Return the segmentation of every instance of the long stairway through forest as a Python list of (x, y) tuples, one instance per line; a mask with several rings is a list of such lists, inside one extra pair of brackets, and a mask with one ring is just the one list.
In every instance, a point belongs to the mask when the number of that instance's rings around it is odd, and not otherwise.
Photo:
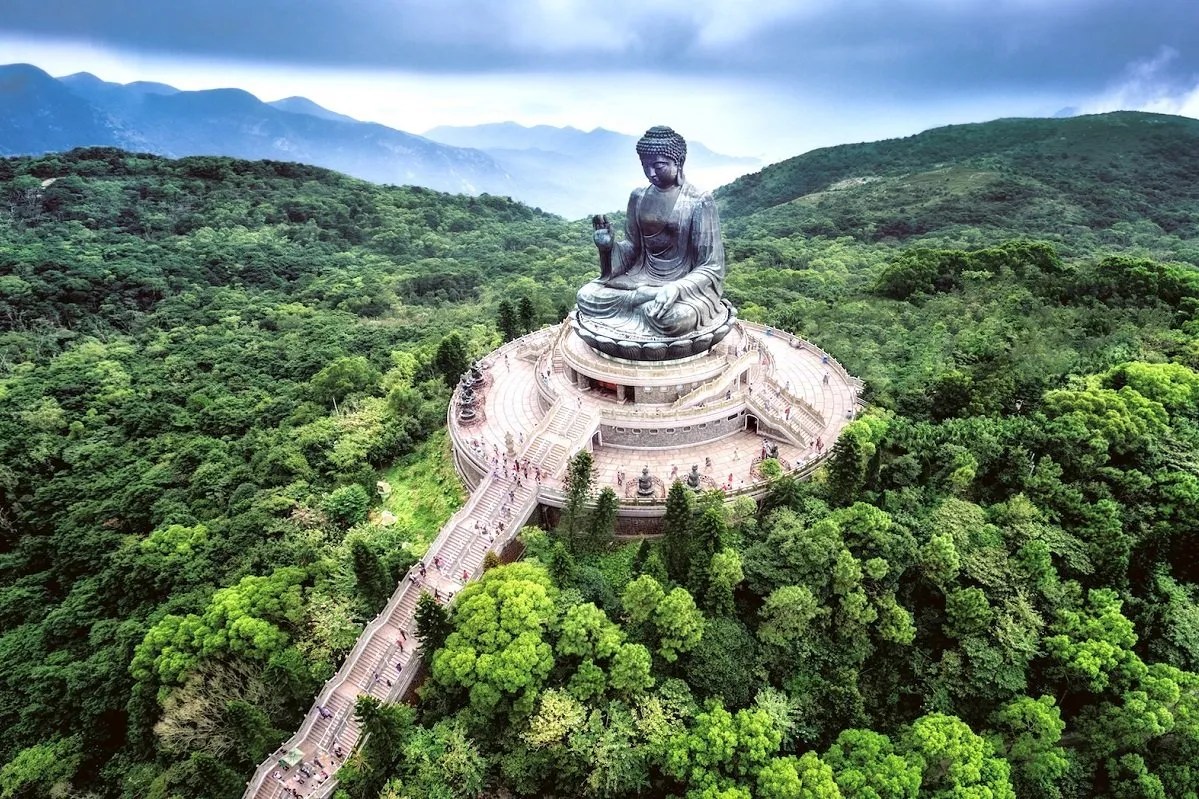
[[(290, 797), (328, 797), (334, 790), (337, 769), (358, 743), (362, 732), (353, 714), (358, 697), (368, 695), (384, 701), (398, 701), (407, 692), (421, 667), (414, 615), (421, 593), (429, 592), (446, 602), (467, 582), (481, 574), (485, 555), (489, 550), (501, 552), (538, 507), (538, 483), (527, 479), (519, 483), (497, 465), (441, 530), (421, 562), (402, 579), (384, 609), (366, 627), (335, 676), (324, 685), (296, 733), (260, 765), (246, 787), (245, 799), (286, 799)], [(539, 466), (543, 475), (561, 480), (571, 455), (585, 447), (598, 428), (600, 414), (559, 396), (549, 408), (515, 459)], [(285, 770), (279, 763), (282, 759), (296, 764)]]

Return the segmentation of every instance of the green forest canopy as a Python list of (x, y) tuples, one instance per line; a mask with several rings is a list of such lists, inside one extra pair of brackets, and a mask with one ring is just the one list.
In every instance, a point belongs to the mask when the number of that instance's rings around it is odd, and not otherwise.
[[(872, 410), (846, 431), (827, 470), (807, 485), (781, 480), (764, 508), (722, 507), (711, 497), (674, 496), (665, 541), (631, 549), (605, 544), (602, 512), (582, 536), (529, 532), (526, 563), (493, 569), (446, 617), (419, 708), (359, 707), (372, 741), (342, 780), (349, 796), (470, 796), (489, 785), (524, 795), (1185, 797), (1199, 791), (1197, 552), (1197, 224), (1195, 124), (1161, 116), (1121, 114), (1066, 120), (1021, 120), (938, 130), (907, 140), (817, 151), (721, 190), (732, 263), (727, 292), (745, 315), (814, 339), (867, 381)], [(525, 329), (558, 321), (594, 268), (587, 229), (498, 197), (457, 197), (409, 187), (379, 187), (301, 165), (213, 158), (167, 159), (95, 149), (0, 162), (0, 652), (7, 699), (0, 711), (0, 796), (41, 796), (66, 788), (112, 797), (237, 797), (255, 763), (284, 739), (406, 566), (419, 556), (451, 505), (443, 438), (438, 433), (455, 367)], [(383, 528), (369, 514), (382, 473), (421, 511)], [(499, 597), (522, 604), (509, 640), (474, 639)]]

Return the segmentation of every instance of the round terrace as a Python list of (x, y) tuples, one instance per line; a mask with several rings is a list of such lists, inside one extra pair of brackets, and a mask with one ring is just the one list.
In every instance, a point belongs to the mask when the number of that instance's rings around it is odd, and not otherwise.
[[(515, 461), (529, 464), (543, 508), (562, 507), (564, 496), (559, 465), (580, 449), (589, 448), (595, 460), (597, 485), (613, 487), (621, 501), (621, 531), (646, 531), (663, 512), (666, 488), (697, 466), (705, 487), (760, 499), (770, 485), (758, 466), (764, 456), (775, 455), (785, 469), (806, 475), (827, 456), (842, 427), (857, 414), (862, 383), (820, 348), (787, 333), (752, 323), (739, 321), (723, 344), (698, 357), (655, 363), (633, 363), (597, 353), (569, 332), (569, 321), (510, 342), (489, 355), (481, 364), (490, 384), (479, 401), (480, 415), (470, 423), (463, 423), (450, 405), (449, 424), (458, 472), (471, 490)], [(651, 498), (639, 497), (636, 484), (642, 469), (647, 467), (656, 487)]]

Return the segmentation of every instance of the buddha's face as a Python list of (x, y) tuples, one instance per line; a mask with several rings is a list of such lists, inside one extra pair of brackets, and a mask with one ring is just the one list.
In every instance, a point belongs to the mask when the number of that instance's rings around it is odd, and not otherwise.
[(650, 183), (659, 189), (665, 189), (677, 185), (679, 173), (678, 164), (671, 158), (665, 155), (648, 155), (641, 159), (643, 170)]

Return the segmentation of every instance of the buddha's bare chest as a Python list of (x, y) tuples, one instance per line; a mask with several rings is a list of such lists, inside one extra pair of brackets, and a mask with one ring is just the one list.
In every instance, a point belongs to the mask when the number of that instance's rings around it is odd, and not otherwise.
[(674, 230), (677, 226), (673, 220), (673, 213), (678, 196), (677, 190), (673, 192), (648, 192), (643, 197), (638, 209), (639, 221), (643, 234), (652, 237)]

